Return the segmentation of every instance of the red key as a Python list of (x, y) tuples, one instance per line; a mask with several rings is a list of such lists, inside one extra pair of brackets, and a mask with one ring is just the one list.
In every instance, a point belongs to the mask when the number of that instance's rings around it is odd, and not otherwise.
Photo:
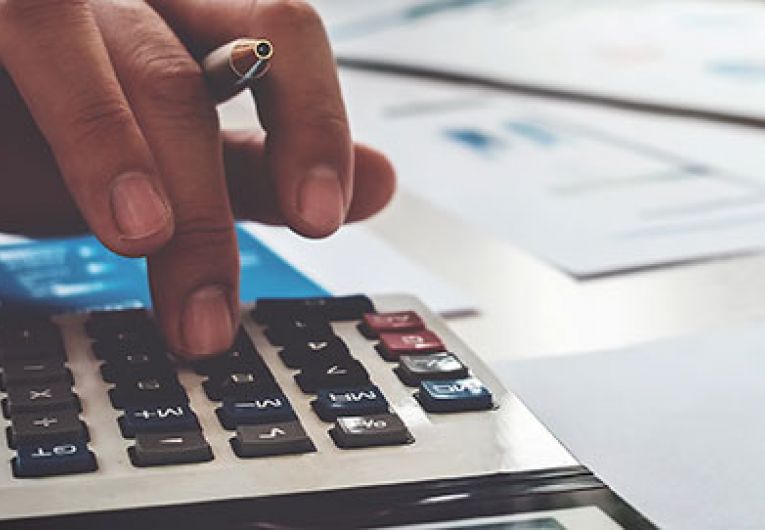
[(418, 314), (412, 311), (404, 311), (402, 312), (378, 313), (368, 313), (363, 316), (363, 321), (360, 327), (361, 331), (367, 336), (371, 338), (377, 338), (380, 333), (391, 332), (418, 331), (426, 327)]
[(380, 354), (388, 361), (397, 361), (400, 354), (432, 353), (446, 350), (445, 346), (441, 340), (436, 334), (429, 330), (425, 329), (419, 331), (406, 333), (380, 333), (380, 342), (377, 347)]

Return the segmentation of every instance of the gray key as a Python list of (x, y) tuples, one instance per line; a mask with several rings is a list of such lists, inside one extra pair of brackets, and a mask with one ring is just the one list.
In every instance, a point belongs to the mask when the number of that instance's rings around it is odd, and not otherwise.
[(43, 383), (13, 386), (8, 389), (8, 397), (3, 405), (8, 416), (14, 416), (20, 413), (33, 412), (44, 410), (70, 409), (80, 411), (80, 404), (76, 395), (72, 391), (71, 386), (67, 383), (58, 383)]
[(421, 380), (460, 379), (468, 376), (468, 369), (454, 354), (447, 352), (439, 352), (441, 353), (419, 354), (414, 355), (402, 354), (399, 358), (399, 365), (395, 371), (404, 383), (411, 386), (418, 386)]
[(237, 435), (231, 439), (231, 445), (237, 455), (242, 458), (257, 457), (314, 452), (316, 448), (298, 421), (257, 425), (245, 425), (237, 427)]
[(61, 381), (71, 383), (72, 379), (70, 371), (63, 364), (60, 360), (40, 359), (25, 361), (6, 361), (3, 366), (2, 382), (5, 389), (16, 384), (20, 384)]
[(201, 431), (183, 431), (185, 432), (161, 433), (136, 433), (136, 444), (128, 449), (131, 460), (135, 466), (141, 467), (203, 462), (213, 460), (213, 454), (211, 448), (205, 439)]
[(13, 448), (23, 445), (38, 443), (38, 444), (51, 443), (62, 441), (70, 442), (79, 440), (87, 441), (88, 433), (76, 410), (53, 410), (49, 411), (41, 411), (37, 413), (25, 413), (12, 416), (11, 425), (8, 430), (9, 445)]
[(414, 442), (412, 435), (399, 417), (394, 414), (378, 414), (372, 415), (345, 417), (338, 418), (330, 433), (337, 446), (343, 448), (355, 448), (405, 444)]

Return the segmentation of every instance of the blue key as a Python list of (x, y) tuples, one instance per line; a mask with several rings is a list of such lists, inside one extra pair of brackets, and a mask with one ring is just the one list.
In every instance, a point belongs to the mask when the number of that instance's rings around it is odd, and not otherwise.
[(136, 433), (153, 432), (168, 432), (192, 430), (198, 428), (198, 421), (196, 416), (187, 404), (177, 404), (149, 406), (127, 407), (123, 416), (118, 419), (124, 438), (134, 438)]
[(420, 383), (419, 392), (417, 396), (424, 409), (429, 412), (451, 412), (485, 410), (493, 407), (493, 399), (490, 390), (484, 386), (482, 382), (475, 378), (467, 378), (463, 379), (443, 380), (425, 380)]
[(12, 461), (13, 475), (18, 478), (42, 477), (56, 475), (91, 472), (97, 470), (97, 464), (94, 456), (85, 443), (77, 441), (43, 444), (37, 444), (20, 446), (17, 451), (17, 455)]
[(311, 403), (314, 410), (322, 420), (330, 422), (335, 420), (339, 417), (369, 415), (389, 412), (388, 402), (381, 391), (377, 386), (370, 385), (361, 387), (329, 390), (319, 390), (316, 399)]
[(297, 419), (293, 410), (286, 396), (280, 392), (266, 393), (249, 399), (231, 398), (225, 398), (221, 407), (215, 411), (224, 428), (228, 430), (235, 430), (238, 425), (251, 425), (291, 421)]

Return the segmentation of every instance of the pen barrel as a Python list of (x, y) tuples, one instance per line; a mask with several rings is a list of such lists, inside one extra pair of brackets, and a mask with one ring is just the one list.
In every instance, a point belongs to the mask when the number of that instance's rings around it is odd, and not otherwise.
[[(239, 39), (222, 46), (212, 52), (204, 59), (202, 66), (210, 89), (216, 101), (223, 102), (237, 95), (242, 89), (248, 87), (241, 83), (250, 70), (258, 64), (263, 64), (262, 69), (252, 80), (262, 77), (268, 69), (268, 60), (271, 56), (272, 50), (270, 43), (263, 39)], [(262, 53), (264, 47), (268, 48), (268, 53)]]

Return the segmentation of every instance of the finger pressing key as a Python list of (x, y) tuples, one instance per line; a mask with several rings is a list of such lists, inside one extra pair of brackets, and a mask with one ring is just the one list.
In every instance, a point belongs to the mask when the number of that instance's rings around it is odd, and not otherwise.
[(105, 33), (104, 39), (127, 96), (153, 153), (174, 208), (175, 230), (173, 237), (163, 248), (149, 257), (148, 264), (154, 309), (169, 345), (175, 353), (190, 356), (208, 355), (223, 351), (231, 345), (238, 322), (238, 252), (232, 214), (226, 189), (221, 139), (214, 102), (206, 85), (201, 68), (160, 16), (142, 1), (98, 2), (93, 4), (97, 19), (105, 27), (121, 27), (124, 31)]
[(173, 215), (150, 150), (118, 82), (88, 2), (84, 0), (7, 0), (0, 3), (0, 59), (14, 81), (51, 148), (69, 190), (93, 232), (111, 249), (124, 255), (143, 255), (159, 249), (171, 236), (173, 231)]

